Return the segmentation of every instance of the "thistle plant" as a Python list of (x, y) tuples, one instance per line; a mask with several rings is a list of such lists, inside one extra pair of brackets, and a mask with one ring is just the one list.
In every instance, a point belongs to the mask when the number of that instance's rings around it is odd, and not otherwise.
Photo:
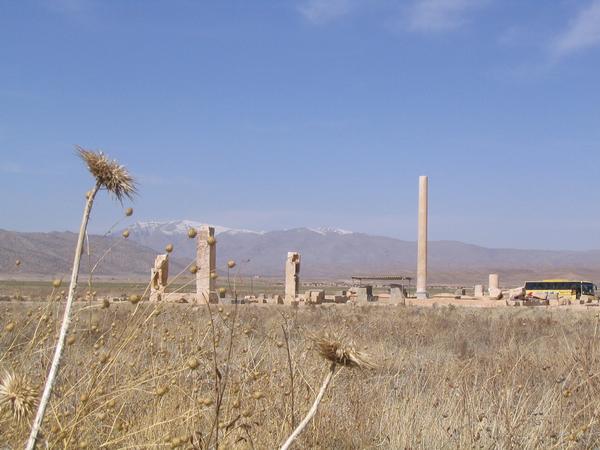
[(95, 181), (93, 188), (86, 195), (86, 201), (78, 237), (72, 269), (71, 280), (61, 326), (53, 358), (36, 415), (32, 425), (31, 432), (26, 446), (27, 450), (35, 449), (37, 438), (52, 391), (58, 371), (63, 350), (69, 327), (71, 310), (77, 284), (82, 251), (90, 215), (96, 194), (101, 190), (105, 190), (111, 194), (121, 203), (126, 198), (132, 199), (136, 191), (136, 183), (125, 167), (110, 159), (104, 153), (91, 151), (77, 146), (77, 153), (87, 166)]
[(11, 416), (16, 422), (21, 422), (32, 414), (37, 402), (37, 393), (27, 378), (22, 375), (16, 375), (12, 373), (6, 372), (0, 382), (0, 413), (4, 413)]
[(320, 355), (331, 363), (328, 373), (324, 379), (320, 389), (314, 402), (308, 413), (282, 446), (280, 450), (286, 450), (290, 448), (293, 443), (306, 427), (316, 413), (320, 403), (334, 375), (337, 365), (353, 368), (367, 368), (372, 369), (377, 367), (368, 355), (355, 349), (354, 347), (344, 344), (339, 340), (326, 335), (319, 337), (313, 337), (314, 342)]

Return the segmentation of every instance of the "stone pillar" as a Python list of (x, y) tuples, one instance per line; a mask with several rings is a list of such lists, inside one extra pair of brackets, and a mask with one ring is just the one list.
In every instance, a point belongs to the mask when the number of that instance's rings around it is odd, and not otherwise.
[(490, 291), (493, 289), (499, 289), (499, 278), (498, 274), (489, 274), (489, 289)]
[(356, 302), (359, 303), (364, 303), (368, 302), (373, 301), (373, 289), (371, 285), (367, 285), (363, 286), (360, 286), (353, 288), (356, 293)]
[(163, 300), (168, 280), (168, 254), (161, 254), (156, 257), (153, 268), (151, 270), (150, 301), (159, 301)]
[(296, 300), (299, 292), (300, 284), (299, 273), (300, 275), (300, 254), (296, 252), (288, 252), (285, 268), (285, 303), (291, 303)]
[(214, 228), (204, 225), (199, 228), (197, 239), (197, 251), (196, 264), (198, 268), (196, 275), (196, 282), (197, 302), (202, 303), (208, 302), (214, 303), (218, 303), (218, 295), (216, 291), (216, 241), (214, 237)]
[(474, 297), (475, 297), (479, 298), (484, 296), (484, 289), (483, 285), (475, 285), (474, 288)]
[(405, 304), (404, 290), (402, 286), (392, 285), (390, 288), (390, 302), (392, 303)]
[(419, 179), (419, 197), (418, 220), (418, 246), (417, 269), (417, 280), (416, 293), (417, 299), (424, 299), (428, 298), (427, 287), (427, 254), (428, 232), (428, 176), (421, 176)]
[(488, 288), (489, 297), (494, 299), (498, 299), (502, 298), (502, 292), (499, 287), (499, 278), (498, 274), (490, 274), (489, 277), (489, 290)]

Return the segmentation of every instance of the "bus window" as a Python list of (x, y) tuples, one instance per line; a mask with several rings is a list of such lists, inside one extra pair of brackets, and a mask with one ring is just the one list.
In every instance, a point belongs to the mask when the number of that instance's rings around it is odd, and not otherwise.
[(582, 293), (586, 295), (594, 295), (594, 285), (591, 283), (582, 283)]

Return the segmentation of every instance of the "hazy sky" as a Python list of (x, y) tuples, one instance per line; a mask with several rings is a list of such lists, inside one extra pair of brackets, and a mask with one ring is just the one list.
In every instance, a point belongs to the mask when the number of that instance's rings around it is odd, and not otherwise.
[[(101, 150), (128, 166), (140, 181), (140, 194), (134, 205), (136, 220), (193, 219), (231, 227), (264, 230), (299, 227), (334, 227), (415, 240), (418, 175), (430, 175), (430, 239), (451, 239), (497, 247), (600, 249), (600, 0), (386, 0), (94, 1), (90, 0), (0, 1), (0, 228), (33, 231), (78, 229), (85, 192), (92, 180), (74, 154), (74, 144)], [(93, 214), (92, 231), (104, 231), (122, 213), (119, 205), (102, 195)]]

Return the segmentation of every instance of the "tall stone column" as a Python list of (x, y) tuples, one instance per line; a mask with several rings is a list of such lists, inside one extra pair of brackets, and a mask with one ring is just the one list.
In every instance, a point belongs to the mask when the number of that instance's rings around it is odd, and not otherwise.
[(428, 176), (420, 176), (419, 181), (419, 198), (418, 221), (418, 246), (417, 269), (417, 280), (416, 293), (417, 299), (424, 299), (428, 298), (427, 287), (427, 255), (428, 233)]
[(196, 273), (196, 283), (197, 301), (201, 303), (209, 302), (214, 303), (218, 303), (218, 296), (216, 290), (216, 241), (214, 237), (214, 228), (203, 224), (199, 229), (197, 237), (197, 251), (196, 264), (198, 269)]
[(296, 300), (299, 292), (300, 284), (300, 254), (296, 252), (288, 252), (285, 267), (285, 303), (290, 303)]

